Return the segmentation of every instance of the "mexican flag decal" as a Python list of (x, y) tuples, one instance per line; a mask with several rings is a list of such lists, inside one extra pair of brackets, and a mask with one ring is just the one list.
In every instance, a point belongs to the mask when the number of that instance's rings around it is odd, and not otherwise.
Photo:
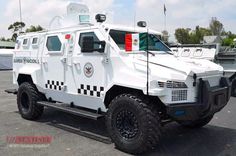
[(141, 34), (135, 33), (137, 34), (126, 34), (125, 39), (125, 50), (129, 52), (134, 51), (142, 51), (147, 50), (147, 33), (139, 33)]

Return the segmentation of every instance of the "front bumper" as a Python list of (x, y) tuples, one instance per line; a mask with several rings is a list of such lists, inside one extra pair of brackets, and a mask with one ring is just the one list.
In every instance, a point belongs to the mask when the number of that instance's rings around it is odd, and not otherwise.
[(210, 86), (209, 82), (201, 79), (198, 88), (198, 96), (197, 101), (198, 102), (194, 103), (176, 104), (167, 106), (167, 114), (172, 118), (177, 121), (192, 121), (210, 116), (218, 112), (223, 108), (225, 107), (229, 100), (231, 95), (231, 87), (230, 83), (228, 79), (224, 77), (222, 77), (220, 81), (220, 83), (219, 87), (210, 87)]

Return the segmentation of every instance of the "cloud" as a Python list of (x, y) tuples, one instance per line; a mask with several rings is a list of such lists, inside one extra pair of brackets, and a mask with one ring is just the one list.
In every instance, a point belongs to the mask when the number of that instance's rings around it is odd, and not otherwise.
[(208, 27), (211, 17), (216, 17), (223, 23), (226, 30), (228, 31), (230, 30), (236, 33), (236, 19), (235, 21), (236, 14), (235, 10), (236, 6), (235, 0), (220, 1), (220, 0), (189, 0), (151, 0), (147, 2), (146, 0), (136, 0), (136, 9), (138, 12), (138, 18), (147, 20), (150, 27), (155, 28), (158, 30), (164, 30), (164, 1), (167, 9), (167, 30), (172, 34), (174, 34), (175, 29), (181, 27), (194, 29), (198, 25), (204, 27)]
[[(136, 21), (143, 20), (147, 21), (149, 26), (150, 27), (160, 31), (164, 30), (164, 2), (167, 9), (167, 30), (172, 34), (174, 34), (174, 30), (179, 27), (190, 28), (194, 29), (198, 25), (204, 27), (208, 27), (211, 17), (216, 17), (223, 23), (226, 30), (236, 33), (236, 19), (235, 21), (236, 14), (235, 10), (236, 6), (235, 0), (219, 1), (221, 0), (164, 0), (102, 0), (83, 0), (90, 8), (93, 13), (108, 11), (114, 20), (114, 23), (120, 24), (124, 24), (132, 26), (134, 25), (134, 17), (136, 11)], [(27, 24), (37, 25), (41, 25), (46, 28), (47, 28), (50, 21), (54, 16), (58, 15), (62, 15), (66, 13), (66, 5), (68, 4), (68, 0), (21, 0), (22, 2), (23, 21)], [(0, 30), (7, 30), (7, 26), (15, 21), (19, 20), (19, 6), (18, 0), (9, 0), (4, 2), (5, 3), (5, 7), (0, 13), (3, 14), (1, 21), (3, 21), (0, 26)], [(1, 31), (0, 36), (5, 35), (11, 36), (9, 31)]]
[[(32, 25), (40, 25), (44, 27), (44, 28), (48, 28), (49, 24), (49, 23), (53, 17), (60, 15), (66, 14), (66, 7), (68, 3), (69, 5), (69, 1), (65, 0), (23, 0), (21, 1), (22, 5), (22, 16), (23, 20), (26, 24), (26, 27)], [(12, 23), (16, 21), (19, 21), (19, 1), (17, 0), (9, 0), (7, 3), (5, 10), (4, 17), (3, 16), (4, 22), (4, 29), (7, 30), (7, 27)], [(113, 0), (96, 0), (96, 2), (93, 0), (84, 0), (84, 3), (88, 4), (89, 7), (92, 12), (93, 13), (102, 12), (112, 6), (113, 2)], [(5, 34), (9, 34), (11, 32), (6, 32)], [(2, 24), (0, 28), (3, 27), (3, 25)], [(4, 34), (4, 33), (2, 31), (1, 33)]]
[[(22, 17), (23, 21), (27, 24), (33, 24), (31, 25), (39, 24), (45, 26), (48, 24), (50, 19), (54, 16), (59, 15), (63, 12), (64, 13), (65, 11), (64, 6), (66, 5), (66, 1), (58, 0), (33, 0), (23, 0), (22, 3)], [(18, 0), (10, 0), (7, 6), (6, 10), (5, 17), (12, 17), (10, 18), (15, 20), (13, 21), (19, 20), (19, 7)]]

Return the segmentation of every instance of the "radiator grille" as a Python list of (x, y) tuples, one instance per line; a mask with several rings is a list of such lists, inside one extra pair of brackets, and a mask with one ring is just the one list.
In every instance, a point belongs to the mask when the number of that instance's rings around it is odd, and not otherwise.
[(187, 90), (173, 90), (172, 93), (172, 101), (183, 101), (187, 100)]
[(165, 87), (165, 83), (163, 82), (158, 82), (158, 84), (160, 88), (164, 88)]

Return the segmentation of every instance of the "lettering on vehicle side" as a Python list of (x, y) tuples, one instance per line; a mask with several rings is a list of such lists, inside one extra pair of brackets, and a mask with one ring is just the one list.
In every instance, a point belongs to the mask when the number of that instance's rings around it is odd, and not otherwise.
[(25, 63), (35, 64), (39, 64), (39, 59), (35, 59), (29, 58), (23, 57), (25, 58), (14, 58), (13, 62), (16, 63), (22, 63), (27, 64)]

